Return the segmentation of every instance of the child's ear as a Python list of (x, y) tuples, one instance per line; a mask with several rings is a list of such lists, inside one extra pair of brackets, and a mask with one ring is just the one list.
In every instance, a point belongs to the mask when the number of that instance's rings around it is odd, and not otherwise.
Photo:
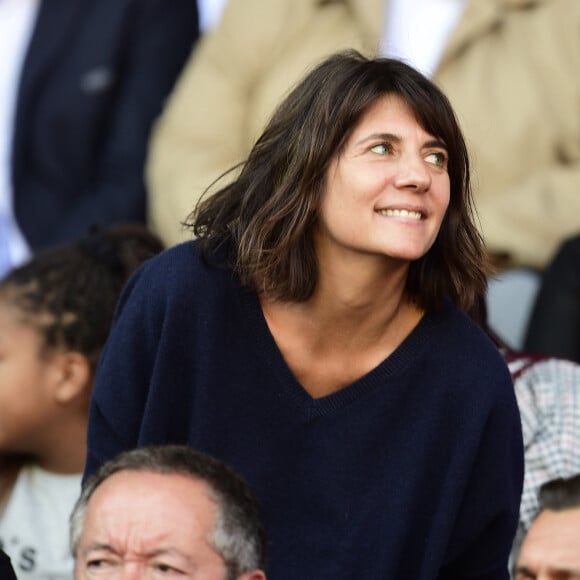
[(54, 398), (57, 403), (65, 405), (86, 395), (87, 388), (89, 387), (92, 377), (90, 364), (86, 356), (80, 353), (71, 351), (58, 354), (59, 378), (54, 386)]

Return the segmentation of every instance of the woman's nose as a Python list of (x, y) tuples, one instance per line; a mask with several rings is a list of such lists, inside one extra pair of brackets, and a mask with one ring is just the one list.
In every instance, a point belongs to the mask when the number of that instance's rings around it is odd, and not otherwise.
[(425, 161), (422, 157), (414, 155), (402, 156), (399, 161), (398, 170), (395, 181), (396, 187), (413, 189), (419, 192), (425, 191), (430, 187), (431, 181), (431, 175)]

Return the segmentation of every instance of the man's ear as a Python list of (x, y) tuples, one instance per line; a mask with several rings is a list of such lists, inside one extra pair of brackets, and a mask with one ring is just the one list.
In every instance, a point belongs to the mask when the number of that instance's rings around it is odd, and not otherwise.
[(67, 351), (57, 354), (58, 378), (53, 387), (53, 394), (55, 402), (62, 405), (66, 405), (85, 396), (87, 390), (92, 379), (92, 374), (90, 364), (86, 356), (80, 353), (72, 351)]
[(257, 570), (245, 573), (238, 577), (238, 580), (266, 580), (266, 576), (264, 572), (260, 570)]

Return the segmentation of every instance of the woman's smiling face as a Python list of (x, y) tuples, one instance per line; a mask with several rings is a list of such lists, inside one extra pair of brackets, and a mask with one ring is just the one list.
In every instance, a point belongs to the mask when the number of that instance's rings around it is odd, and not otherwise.
[(376, 101), (361, 118), (342, 150), (331, 162), (326, 175), (326, 186), (322, 198), (315, 238), (318, 248), (321, 243), (342, 252), (377, 255), (410, 262), (421, 258), (433, 245), (448, 207), (450, 198), (450, 182), (447, 170), (447, 151), (444, 143), (428, 133), (420, 126), (412, 111), (400, 97), (388, 95)]

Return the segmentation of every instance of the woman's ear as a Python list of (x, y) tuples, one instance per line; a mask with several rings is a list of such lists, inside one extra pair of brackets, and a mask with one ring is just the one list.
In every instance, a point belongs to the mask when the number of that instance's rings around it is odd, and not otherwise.
[(55, 402), (62, 405), (66, 405), (85, 396), (92, 379), (92, 374), (90, 364), (86, 356), (80, 353), (72, 351), (67, 351), (56, 355), (58, 360), (55, 361), (58, 367), (59, 375), (54, 387), (53, 394)]

